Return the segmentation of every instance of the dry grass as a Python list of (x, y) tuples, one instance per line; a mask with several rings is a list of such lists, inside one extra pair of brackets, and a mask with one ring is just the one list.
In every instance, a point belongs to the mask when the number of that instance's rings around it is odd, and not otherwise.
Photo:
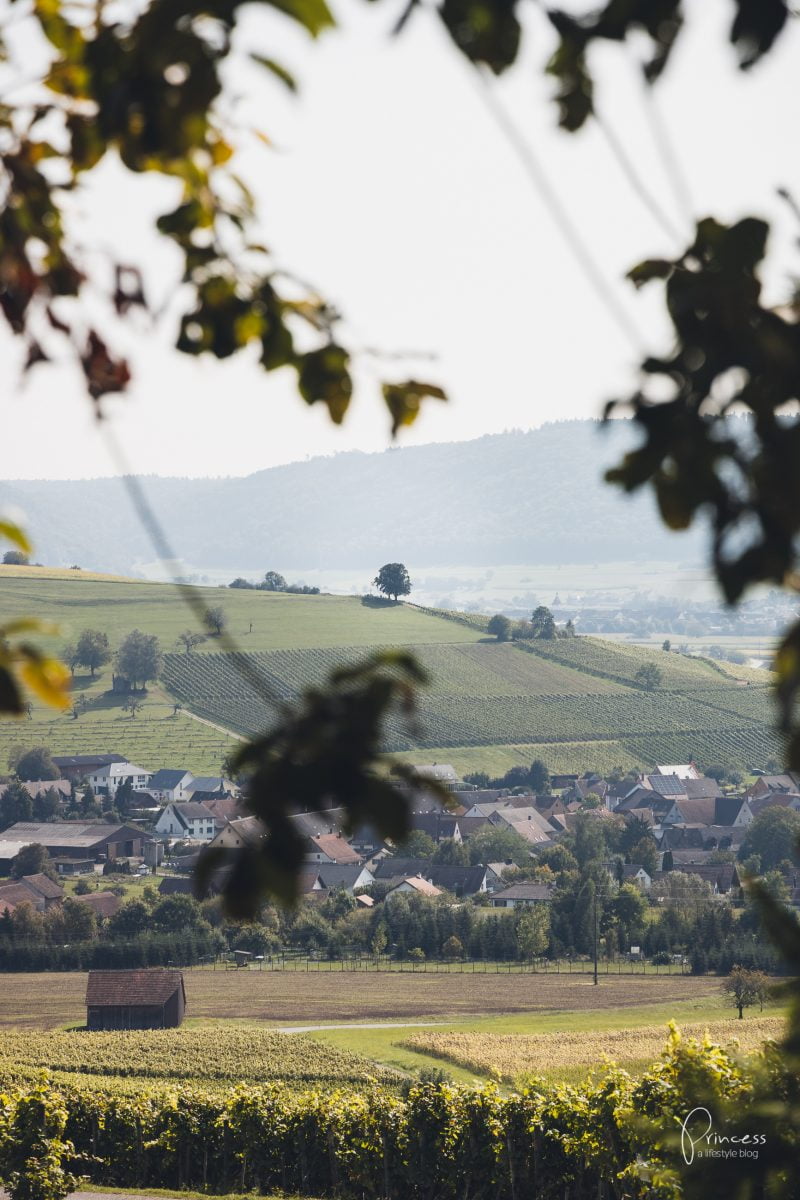
[[(605, 1059), (623, 1065), (657, 1060), (665, 1047), (666, 1029), (661, 1024), (622, 1030), (600, 1030), (534, 1034), (501, 1034), (462, 1032), (424, 1032), (409, 1037), (401, 1044), (412, 1050), (425, 1053), (479, 1074), (494, 1074), (511, 1084), (536, 1075), (571, 1074), (577, 1069), (596, 1066)], [(754, 1017), (743, 1021), (733, 1019), (680, 1024), (684, 1037), (702, 1038), (707, 1031), (715, 1042), (724, 1045), (737, 1044), (742, 1051), (755, 1051), (766, 1039), (780, 1037), (785, 1023), (782, 1017)]]
[[(494, 1013), (590, 1012), (646, 1005), (691, 1002), (718, 994), (719, 981), (712, 977), (668, 976), (608, 976), (593, 988), (590, 975), (541, 975), (353, 973), (337, 971), (313, 973), (240, 971), (200, 969), (185, 972), (188, 1017), (299, 1023), (395, 1019), (429, 1016), (488, 1015)], [(52, 1028), (85, 1020), (86, 973), (27, 973), (0, 975), (0, 1027)]]

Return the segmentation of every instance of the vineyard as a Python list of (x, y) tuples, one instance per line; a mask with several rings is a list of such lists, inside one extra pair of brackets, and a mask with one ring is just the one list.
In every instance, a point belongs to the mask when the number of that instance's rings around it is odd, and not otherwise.
[(112, 1032), (0, 1032), (0, 1079), (27, 1078), (44, 1068), (56, 1073), (62, 1082), (76, 1081), (77, 1076), (102, 1076), (103, 1087), (111, 1080), (211, 1083), (264, 1083), (279, 1081), (294, 1085), (319, 1084), (327, 1087), (374, 1083), (397, 1083), (397, 1074), (354, 1053), (330, 1047), (302, 1035), (284, 1035), (277, 1032), (250, 1027), (216, 1025), (209, 1028)]
[[(664, 1031), (663, 1026), (642, 1026), (620, 1030), (601, 1030), (532, 1034), (506, 1034), (463, 1032), (421, 1032), (408, 1037), (402, 1044), (409, 1049), (427, 1054), (484, 1076), (494, 1076), (514, 1086), (523, 1086), (531, 1076), (573, 1075), (576, 1068), (590, 1069), (607, 1058), (624, 1066), (655, 1061), (663, 1047)], [(767, 1038), (779, 1038), (784, 1021), (777, 1017), (759, 1017), (743, 1023), (735, 1019), (682, 1025), (684, 1036), (702, 1038), (707, 1032), (717, 1043), (744, 1051), (756, 1050)]]
[[(112, 1086), (105, 1091), (42, 1082), (4, 1095), (0, 1113), (0, 1140), (8, 1160), (30, 1172), (29, 1145), (54, 1179), (61, 1161), (100, 1188), (198, 1190), (208, 1193), (297, 1194), (353, 1200), (513, 1200), (535, 1196), (540, 1200), (606, 1200), (623, 1195), (633, 1200), (681, 1200), (685, 1175), (677, 1140), (663, 1135), (699, 1102), (710, 1104), (726, 1134), (744, 1112), (750, 1129), (763, 1127), (766, 1097), (782, 1116), (791, 1086), (789, 1069), (774, 1055), (743, 1063), (716, 1045), (685, 1040), (673, 1029), (666, 1054), (637, 1081), (615, 1067), (575, 1088), (543, 1084), (505, 1096), (492, 1086), (477, 1088), (409, 1081), (405, 1095), (379, 1086), (300, 1092), (279, 1083), (220, 1091), (182, 1087), (128, 1093)], [(773, 1118), (769, 1127), (770, 1157), (788, 1165), (798, 1162), (797, 1123)], [(795, 1196), (796, 1171), (789, 1167), (788, 1188), (750, 1191), (746, 1194)], [(734, 1196), (713, 1168), (716, 1174), (707, 1195)], [(743, 1179), (753, 1166), (736, 1163), (736, 1178)]]
[[(551, 769), (604, 768), (697, 758), (700, 762), (724, 761), (748, 767), (781, 753), (771, 725), (775, 716), (768, 686), (735, 680), (709, 661), (583, 638), (520, 644), (482, 644), (410, 646), (431, 675), (431, 686), (422, 695), (419, 712), (421, 733), (413, 733), (401, 719), (390, 719), (386, 726), (386, 749), (398, 753), (424, 750), (440, 761), (453, 762), (460, 770), (489, 769), (490, 751), (481, 756), (467, 751), (495, 747), (512, 747), (512, 762), (526, 760), (515, 756), (513, 748), (541, 747), (541, 756)], [(196, 714), (243, 734), (252, 734), (274, 721), (274, 711), (242, 681), (234, 655), (202, 655), (167, 655), (163, 678), (168, 689)], [(263, 652), (248, 656), (278, 698), (292, 701), (306, 688), (316, 686), (342, 661), (357, 661), (372, 648), (349, 647)], [(652, 692), (635, 685), (636, 671), (655, 658), (665, 678)], [(577, 747), (566, 755), (559, 746)]]
[(5, 767), (10, 749), (16, 745), (46, 745), (55, 754), (97, 753), (99, 746), (103, 751), (123, 754), (132, 762), (151, 770), (176, 762), (197, 774), (220, 774), (222, 761), (237, 744), (233, 736), (192, 719), (187, 713), (174, 714), (174, 705), (150, 700), (133, 719), (119, 707), (86, 712), (75, 721), (70, 714), (55, 715), (53, 710), (36, 705), (31, 719), (0, 721), (0, 767)]

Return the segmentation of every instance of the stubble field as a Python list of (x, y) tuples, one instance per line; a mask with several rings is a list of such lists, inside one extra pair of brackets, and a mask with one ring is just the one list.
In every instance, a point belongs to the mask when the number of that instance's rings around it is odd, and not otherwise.
[[(395, 973), (355, 974), (339, 972), (294, 973), (198, 969), (185, 972), (188, 1018), (252, 1020), (273, 1023), (306, 1024), (355, 1021), (410, 1020), (418, 1017), (477, 1016), (504, 1013), (585, 1013), (594, 1010), (609, 1012), (622, 1008), (675, 1003), (676, 1007), (702, 1001), (718, 993), (719, 983), (715, 978), (683, 976), (608, 976), (593, 988), (590, 975), (399, 974)], [(0, 1027), (51, 1029), (85, 1020), (86, 973), (29, 973), (0, 975)]]

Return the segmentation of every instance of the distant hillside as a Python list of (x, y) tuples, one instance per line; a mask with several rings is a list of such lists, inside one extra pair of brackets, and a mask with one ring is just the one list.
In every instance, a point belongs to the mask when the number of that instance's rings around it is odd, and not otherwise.
[[(667, 652), (584, 637), (514, 644), (488, 640), (476, 617), (456, 621), (406, 604), (384, 605), (352, 597), (281, 595), (252, 591), (204, 588), (199, 592), (225, 610), (230, 632), (268, 680), (273, 695), (289, 700), (320, 681), (337, 665), (354, 662), (381, 645), (410, 646), (429, 672), (431, 684), (421, 698), (419, 736), (412, 736), (403, 719), (389, 722), (386, 746), (416, 761), (452, 762), (461, 773), (478, 769), (500, 774), (510, 766), (540, 758), (553, 770), (609, 769), (697, 759), (703, 765), (719, 761), (750, 768), (779, 755), (767, 674)], [(51, 641), (56, 650), (88, 626), (107, 632), (113, 650), (133, 627), (158, 636), (165, 653), (164, 671), (137, 716), (125, 710), (122, 696), (110, 694), (110, 667), (95, 676), (78, 672), (74, 680), (75, 712), (58, 715), (35, 704), (29, 717), (0, 723), (0, 774), (12, 746), (47, 745), (55, 753), (120, 752), (146, 768), (183, 767), (209, 775), (219, 772), (236, 736), (256, 731), (273, 721), (275, 712), (244, 684), (233, 659), (212, 637), (190, 654), (176, 651), (176, 636), (193, 622), (176, 588), (162, 584), (84, 577), (82, 573), (0, 568), (0, 610), (9, 618), (25, 613), (58, 623), (61, 633)], [(638, 685), (637, 670), (654, 661), (663, 675), (659, 688), (647, 692)]]
[[(192, 480), (149, 478), (145, 485), (181, 559), (200, 568), (259, 572), (267, 566), (283, 570), (371, 568), (383, 561), (398, 559), (422, 566), (649, 561), (688, 561), (701, 557), (701, 534), (672, 536), (661, 526), (649, 497), (626, 498), (602, 482), (602, 472), (633, 442), (631, 427), (618, 421), (604, 428), (592, 421), (552, 423), (538, 430), (487, 436), (473, 441), (394, 449), (377, 455), (354, 452), (273, 468), (242, 478)], [(25, 481), (0, 483), (0, 507), (17, 506), (26, 513), (39, 560), (47, 563), (129, 573), (155, 557), (117, 479), (66, 482)]]

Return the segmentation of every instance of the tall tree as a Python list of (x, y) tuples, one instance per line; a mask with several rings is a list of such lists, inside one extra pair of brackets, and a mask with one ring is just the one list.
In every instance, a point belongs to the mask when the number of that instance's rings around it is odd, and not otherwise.
[(38, 746), (25, 751), (16, 761), (15, 772), (18, 778), (24, 781), (31, 781), (50, 780), (59, 778), (59, 771), (52, 761), (50, 749), (46, 747)]
[(373, 582), (377, 589), (386, 596), (390, 597), (396, 602), (399, 597), (410, 594), (412, 585), (406, 566), (401, 563), (387, 563), (381, 567)]
[(144, 687), (151, 680), (157, 678), (160, 673), (163, 661), (157, 636), (145, 634), (138, 630), (133, 630), (123, 641), (117, 652), (115, 662), (117, 673), (135, 689), (138, 685)]
[(31, 796), (21, 782), (13, 781), (0, 788), (0, 831), (20, 821), (31, 821), (33, 816), (33, 806)]
[(13, 878), (18, 879), (24, 876), (43, 874), (55, 881), (58, 877), (48, 849), (40, 844), (32, 843), (21, 848), (13, 860), (11, 868), (11, 874)]
[(531, 620), (532, 632), (532, 637), (548, 640), (556, 638), (556, 627), (553, 615), (549, 608), (540, 605), (533, 611)]
[(89, 668), (92, 678), (97, 669), (110, 661), (111, 657), (111, 651), (107, 635), (100, 630), (86, 629), (79, 636), (76, 648), (76, 655), (78, 663)]
[(260, 585), (262, 590), (274, 592), (285, 592), (287, 587), (287, 581), (282, 575), (275, 571), (270, 570), (266, 572), (262, 584)]

